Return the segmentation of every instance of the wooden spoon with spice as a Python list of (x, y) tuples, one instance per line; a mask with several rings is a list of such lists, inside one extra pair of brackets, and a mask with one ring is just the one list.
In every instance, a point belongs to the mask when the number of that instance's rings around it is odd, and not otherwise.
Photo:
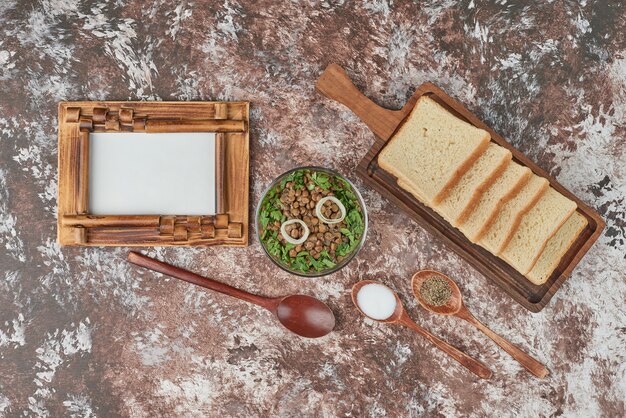
[(460, 290), (454, 281), (442, 273), (434, 270), (423, 270), (415, 273), (412, 279), (412, 287), (414, 295), (422, 306), (433, 313), (458, 317), (472, 324), (495, 342), (535, 376), (543, 378), (549, 374), (549, 370), (541, 363), (517, 347), (494, 332), (479, 321), (472, 315), (464, 304)]
[(371, 319), (384, 323), (404, 325), (421, 335), (441, 350), (453, 358), (470, 371), (483, 379), (489, 379), (493, 372), (485, 365), (444, 341), (433, 335), (415, 323), (407, 314), (396, 292), (379, 282), (370, 280), (363, 280), (353, 285), (351, 295), (354, 304), (361, 314)]

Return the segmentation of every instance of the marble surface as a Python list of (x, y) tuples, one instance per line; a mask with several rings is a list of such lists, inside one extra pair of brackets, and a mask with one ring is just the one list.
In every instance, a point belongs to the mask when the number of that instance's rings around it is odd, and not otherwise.
[[(564, 1), (542, 2), (492, 1), (259, 1), (2, 0), (0, 8), (0, 416), (419, 416), (624, 416), (626, 389), (626, 256), (626, 141), (626, 3), (618, 1)], [(252, 291), (272, 296), (299, 291), (316, 295), (333, 307), (339, 322), (335, 333), (320, 340), (303, 340), (285, 332), (261, 309), (129, 266), (125, 260), (127, 248), (61, 248), (55, 244), (56, 168), (56, 111), (58, 101), (79, 99), (158, 100), (251, 100), (251, 204), (256, 204), (263, 188), (277, 175), (294, 166), (313, 163), (335, 168), (353, 179), (362, 190), (370, 212), (371, 227), (365, 248), (346, 270), (322, 279), (302, 280), (274, 268), (255, 240), (245, 249), (204, 248), (147, 249), (146, 253)], [(432, 80), (458, 99), (605, 217), (608, 228), (545, 310), (536, 315), (528, 312), (455, 255), (445, 243), (425, 232), (389, 202), (355, 178), (354, 169), (375, 138), (348, 110), (314, 92), (313, 83), (329, 62), (341, 63), (367, 95), (388, 108), (399, 108), (421, 82)], [(546, 380), (536, 380), (486, 338), (460, 321), (428, 315), (409, 296), (409, 278), (415, 270), (428, 267), (442, 270), (458, 280), (471, 310), (495, 330), (546, 362), (552, 373)], [(495, 373), (491, 381), (478, 380), (412, 332), (363, 320), (350, 304), (349, 289), (358, 278), (377, 278), (397, 289), (416, 321), (491, 366)]]

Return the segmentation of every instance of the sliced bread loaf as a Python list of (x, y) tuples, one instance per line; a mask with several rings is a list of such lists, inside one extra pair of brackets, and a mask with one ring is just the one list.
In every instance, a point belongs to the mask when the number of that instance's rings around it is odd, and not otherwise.
[(459, 225), (459, 228), (471, 242), (476, 243), (490, 226), (502, 205), (516, 195), (521, 188), (528, 180), (531, 174), (529, 169), (518, 164), (510, 160), (505, 169), (499, 177), (495, 180), (493, 184), (482, 193), (478, 202), (476, 203), (464, 222)]
[(505, 168), (507, 164), (511, 159), (512, 155), (510, 151), (494, 143), (490, 143), (484, 153), (480, 156), (441, 202), (436, 208), (439, 213), (449, 222), (456, 227), (463, 222), (486, 188), (492, 184), (498, 176)]
[(576, 240), (588, 223), (587, 219), (582, 215), (575, 211), (559, 229), (554, 236), (550, 238), (534, 266), (526, 276), (529, 280), (535, 284), (540, 285), (545, 283), (559, 264), (562, 258)]
[(427, 205), (425, 201), (425, 198), (421, 195), (408, 183), (401, 179), (398, 179), (397, 182), (398, 186), (403, 189), (410, 193), (418, 200), (423, 203)]
[(435, 101), (424, 95), (418, 101), (404, 123), (379, 154), (378, 163), (385, 170), (411, 186), (428, 206), (432, 206), (440, 202), (463, 174), (486, 149), (490, 141), (490, 135), (484, 130), (477, 128), (453, 115)]
[(548, 188), (544, 194), (522, 219), (512, 238), (500, 255), (503, 259), (523, 275), (527, 275), (533, 267), (548, 241), (577, 208), (576, 203), (567, 198), (552, 188)]
[(535, 204), (549, 186), (549, 182), (544, 178), (532, 174), (530, 179), (514, 197), (503, 205), (490, 227), (486, 231), (478, 243), (495, 255), (499, 255), (510, 240), (514, 232), (517, 228), (522, 218)]

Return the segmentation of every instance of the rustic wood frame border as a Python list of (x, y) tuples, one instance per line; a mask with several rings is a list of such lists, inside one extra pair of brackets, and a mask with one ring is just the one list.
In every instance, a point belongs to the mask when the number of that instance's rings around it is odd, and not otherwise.
[[(62, 245), (107, 246), (168, 246), (215, 245), (244, 246), (248, 244), (249, 178), (249, 102), (133, 102), (99, 101), (95, 102), (60, 102), (58, 112), (59, 119), (58, 142), (58, 181), (57, 240)], [(216, 148), (217, 214), (204, 216), (114, 215), (89, 215), (88, 189), (89, 139), (90, 132), (216, 132)]]

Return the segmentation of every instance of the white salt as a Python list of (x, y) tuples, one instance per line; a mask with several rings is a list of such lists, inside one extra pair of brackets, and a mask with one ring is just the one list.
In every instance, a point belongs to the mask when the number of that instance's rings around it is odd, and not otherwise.
[(375, 283), (371, 283), (362, 287), (357, 294), (357, 303), (359, 307), (365, 315), (372, 319), (379, 320), (386, 320), (394, 313), (397, 304), (394, 292), (385, 285)]

